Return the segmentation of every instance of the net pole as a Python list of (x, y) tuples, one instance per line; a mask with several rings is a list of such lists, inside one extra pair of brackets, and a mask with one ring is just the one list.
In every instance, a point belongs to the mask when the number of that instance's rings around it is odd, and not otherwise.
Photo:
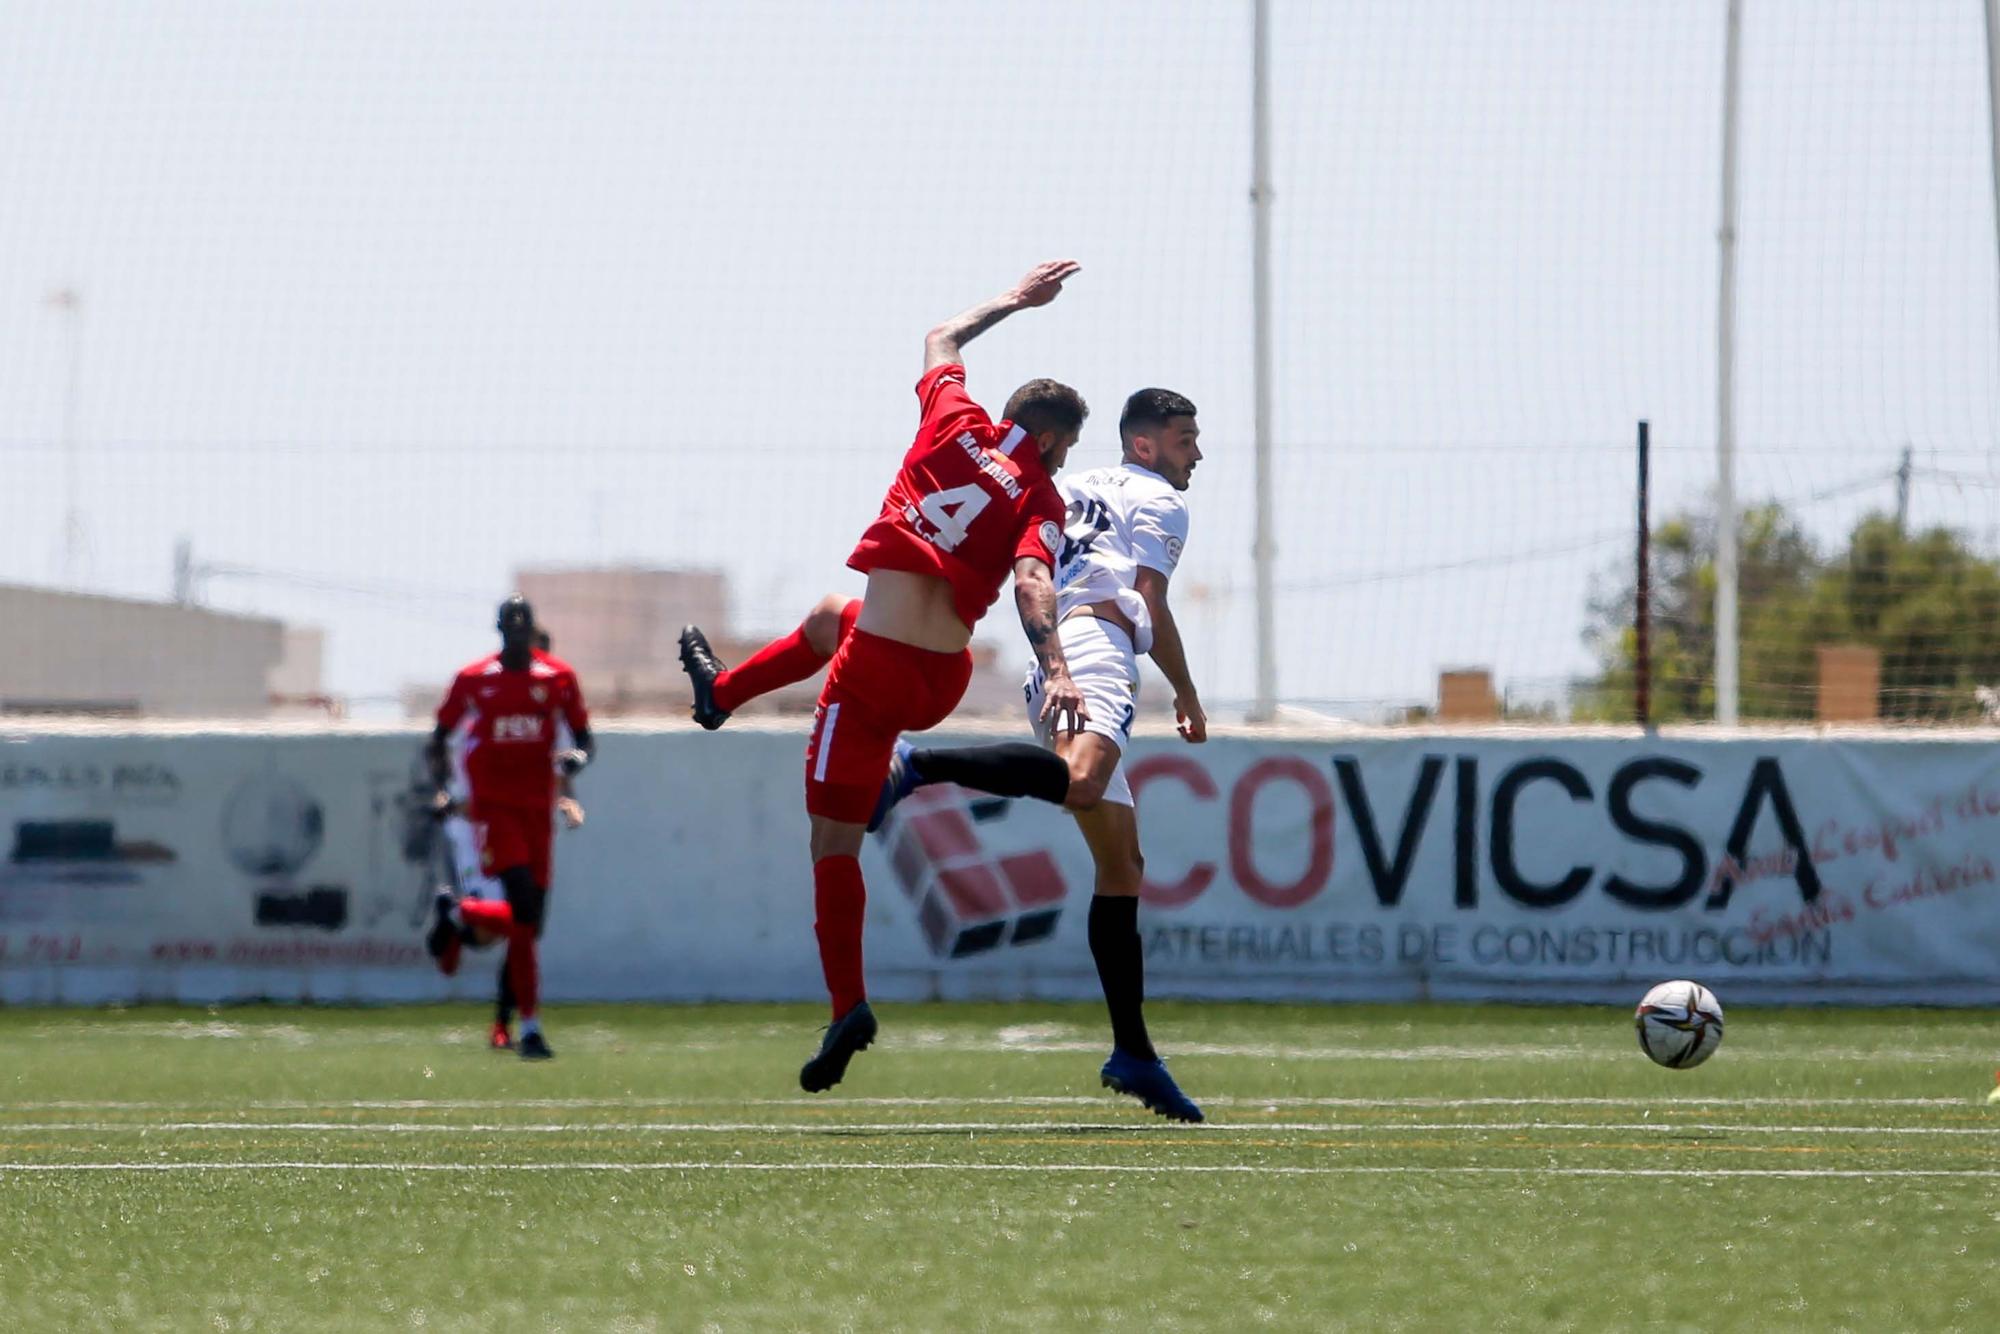
[(1643, 419), (1638, 423), (1637, 446), (1637, 498), (1635, 643), (1635, 721), (1644, 729), (1651, 729), (1650, 580), (1650, 534), (1649, 489), (1650, 478), (1649, 423)]
[(1270, 234), (1271, 211), (1269, 97), (1269, 0), (1253, 0), (1253, 181), (1250, 194), (1253, 212), (1253, 355), (1255, 502), (1253, 553), (1256, 608), (1256, 678), (1250, 721), (1267, 722), (1275, 717), (1277, 692), (1275, 653), (1272, 424)]
[(1895, 525), (1897, 536), (1906, 536), (1909, 511), (1910, 485), (1913, 473), (1913, 448), (1907, 444), (1902, 451), (1896, 475), (1896, 506)]
[[(1995, 203), (1994, 228), (1995, 253), (2000, 256), (2000, 0), (1984, 0), (1984, 7), (1989, 103), (1989, 132), (1990, 174)], [(1989, 440), (1989, 464), (2000, 465), (2000, 440)], [(1996, 306), (1996, 318), (2000, 318), (2000, 306)], [(1996, 268), (1996, 278), (2000, 278), (2000, 268)]]
[(1717, 533), (1715, 627), (1715, 721), (1726, 726), (1738, 723), (1738, 566), (1735, 480), (1734, 371), (1738, 129), (1742, 0), (1727, 0), (1723, 114), (1721, 217), (1718, 230), (1719, 272), (1717, 347)]
[(50, 295), (48, 303), (64, 321), (67, 353), (63, 405), (62, 448), (64, 475), (64, 519), (60, 582), (61, 587), (73, 591), (81, 588), (85, 557), (85, 524), (82, 516), (78, 425), (83, 345), (81, 292), (68, 286)]

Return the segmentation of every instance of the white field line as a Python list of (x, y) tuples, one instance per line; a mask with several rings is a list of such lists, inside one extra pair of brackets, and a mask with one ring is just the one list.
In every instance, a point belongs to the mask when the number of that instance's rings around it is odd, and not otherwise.
[[(1430, 1045), (1410, 1047), (1334, 1046), (1295, 1046), (1249, 1043), (1175, 1043), (1169, 1050), (1173, 1057), (1243, 1058), (1293, 1062), (1456, 1062), (1503, 1063), (1507, 1062), (1628, 1063), (1634, 1045), (1629, 1037), (1620, 1042), (1564, 1045), (1518, 1045), (1501, 1043), (1474, 1045)], [(1989, 1046), (1880, 1049), (1797, 1047), (1759, 1055), (1761, 1059), (1779, 1059), (1811, 1063), (1847, 1062), (1937, 1065), (1962, 1061), (1991, 1062), (1996, 1052)], [(1004, 1034), (996, 1041), (955, 1041), (915, 1044), (918, 1051), (960, 1054), (1003, 1053), (1013, 1055), (1103, 1053), (1102, 1041), (1010, 1037)], [(894, 1050), (901, 1045), (892, 1041), (885, 1049)]]
[(336, 1172), (433, 1173), (456, 1172), (489, 1173), (601, 1172), (613, 1174), (727, 1172), (925, 1172), (1158, 1176), (1181, 1175), (1234, 1175), (1279, 1177), (1386, 1176), (1451, 1176), (1720, 1179), (1731, 1178), (1842, 1179), (2000, 1179), (2000, 1169), (1678, 1169), (1450, 1166), (1270, 1166), (1250, 1164), (1171, 1164), (1161, 1165), (966, 1163), (923, 1161), (897, 1163), (865, 1162), (771, 1163), (697, 1161), (538, 1163), (468, 1163), (462, 1164), (369, 1162), (246, 1161), (240, 1162), (182, 1162), (0, 1163), (0, 1174), (87, 1172)]
[(151, 1134), (209, 1132), (361, 1133), (446, 1135), (463, 1134), (515, 1134), (536, 1135), (589, 1133), (677, 1135), (743, 1134), (828, 1136), (963, 1133), (970, 1135), (1015, 1132), (1103, 1132), (1171, 1134), (1340, 1133), (1379, 1134), (1459, 1132), (1597, 1132), (1860, 1136), (2000, 1136), (2000, 1125), (1977, 1127), (1850, 1125), (1766, 1125), (1742, 1123), (1666, 1122), (1253, 1122), (1230, 1124), (1172, 1125), (1162, 1122), (1087, 1123), (1060, 1121), (871, 1122), (627, 1122), (501, 1123), (187, 1121), (177, 1122), (0, 1122), (0, 1131)]
[[(120, 1100), (38, 1100), (0, 1101), (0, 1114), (58, 1111), (226, 1111), (230, 1112), (352, 1110), (435, 1111), (808, 1107), (823, 1109), (848, 1108), (1071, 1107), (1119, 1105), (1109, 1093), (1096, 1095), (934, 1096), (732, 1098), (726, 1097), (329, 1100), (253, 1100), (231, 1102)], [(1425, 1097), (1376, 1098), (1317, 1096), (1203, 1096), (1203, 1106), (1257, 1108), (1448, 1109), (1557, 1107), (1704, 1108), (1958, 1108), (1979, 1102), (1981, 1098), (1875, 1097), (1783, 1097), (1743, 1096), (1689, 1097), (1664, 1095), (1644, 1097)]]
[[(1261, 1043), (1180, 1043), (1171, 1048), (1175, 1057), (1247, 1058), (1280, 1061), (1385, 1062), (1581, 1062), (1626, 1061), (1630, 1055), (1622, 1041), (1615, 1049), (1581, 1044), (1567, 1045), (1431, 1045), (1411, 1047), (1331, 1046), (1295, 1046)], [(961, 1054), (1055, 1055), (1092, 1054), (1104, 1052), (1103, 1041), (1012, 1037), (1004, 1035), (993, 1041), (950, 1041), (918, 1044), (916, 1051)]]
[[(1530, 1043), (1485, 1042), (1398, 1047), (1348, 1043), (1318, 1045), (1248, 1042), (1183, 1043), (1172, 1046), (1174, 1056), (1303, 1062), (1476, 1063), (1620, 1063), (1628, 1061), (1634, 1044), (1627, 1038), (1618, 1042)], [(73, 1038), (211, 1040), (286, 1046), (365, 1047), (407, 1044), (407, 1035), (392, 1033), (324, 1033), (293, 1024), (244, 1025), (222, 1021), (171, 1021), (120, 1023), (43, 1023), (34, 1030), (38, 1035)], [(1068, 1055), (1105, 1053), (1104, 1039), (1054, 1025), (1015, 1025), (985, 1036), (922, 1028), (894, 1030), (884, 1047), (905, 1052), (964, 1054)], [(1971, 1044), (1962, 1047), (1866, 1048), (1796, 1045), (1765, 1055), (1769, 1057), (1807, 1063), (1848, 1062), (1935, 1065), (1962, 1061), (1989, 1062), (1995, 1053), (1990, 1046)], [(602, 1026), (586, 1025), (564, 1031), (568, 1040), (587, 1051), (605, 1051), (617, 1046), (664, 1053), (707, 1054), (728, 1046), (730, 1035), (636, 1038)], [(477, 1041), (476, 1033), (453, 1029), (436, 1035), (440, 1047), (455, 1050)], [(776, 1032), (755, 1034), (757, 1038), (785, 1036)]]

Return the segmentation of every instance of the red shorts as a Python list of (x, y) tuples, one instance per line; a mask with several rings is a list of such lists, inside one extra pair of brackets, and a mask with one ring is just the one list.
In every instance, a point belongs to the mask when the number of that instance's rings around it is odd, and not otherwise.
[(897, 738), (905, 732), (925, 731), (943, 722), (957, 706), (969, 682), (973, 663), (969, 649), (951, 653), (932, 652), (855, 629), (848, 635), (833, 660), (822, 691), (806, 756), (806, 804), (809, 814), (847, 823), (865, 824), (874, 812)]
[(468, 814), (477, 836), (482, 870), (488, 877), (497, 877), (506, 870), (525, 866), (530, 870), (536, 885), (546, 890), (550, 885), (553, 833), (553, 810), (549, 808), (528, 808), (482, 803), (475, 797)]

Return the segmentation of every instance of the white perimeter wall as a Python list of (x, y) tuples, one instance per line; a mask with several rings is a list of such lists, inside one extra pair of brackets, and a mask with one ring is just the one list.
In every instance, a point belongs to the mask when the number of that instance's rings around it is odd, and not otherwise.
[[(1370, 733), (1142, 741), (1133, 752), (1150, 882), (1142, 918), (1152, 994), (1293, 999), (1455, 997), (1632, 999), (1650, 981), (1691, 975), (1730, 999), (1990, 1004), (2000, 997), (2000, 736), (1989, 732), (1940, 738)], [(11, 1003), (250, 999), (394, 1001), (488, 996), (498, 957), (473, 953), (459, 979), (437, 977), (420, 945), (424, 907), (440, 869), (406, 815), (421, 732), (229, 731), (184, 728), (0, 733), (0, 999)], [(581, 785), (590, 823), (560, 837), (544, 968), (551, 999), (820, 999), (800, 778), (802, 732), (608, 729)], [(869, 978), (878, 997), (1095, 997), (1085, 938), (1090, 862), (1066, 816), (1025, 803), (976, 802), (947, 789), (914, 804), (867, 852)]]

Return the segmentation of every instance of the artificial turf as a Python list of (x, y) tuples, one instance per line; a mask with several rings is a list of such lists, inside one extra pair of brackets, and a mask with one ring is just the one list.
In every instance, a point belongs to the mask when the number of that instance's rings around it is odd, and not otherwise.
[(1993, 1317), (2000, 1109), (1985, 1105), (1996, 1045), (1984, 1016), (1949, 1012), (1733, 1011), (1721, 1054), (1698, 1070), (1672, 1073), (1645, 1061), (1624, 1011), (1579, 1008), (1164, 1005), (1151, 1007), (1156, 1037), (1210, 1124), (1174, 1127), (1096, 1086), (1105, 1025), (1092, 1006), (882, 1006), (883, 1037), (831, 1095), (801, 1095), (794, 1080), (824, 1015), (804, 1007), (566, 1007), (549, 1014), (558, 1060), (538, 1065), (485, 1050), (480, 1013), (459, 1009), (0, 1011), (0, 1305), (11, 1328), (753, 1330), (1975, 1328)]

